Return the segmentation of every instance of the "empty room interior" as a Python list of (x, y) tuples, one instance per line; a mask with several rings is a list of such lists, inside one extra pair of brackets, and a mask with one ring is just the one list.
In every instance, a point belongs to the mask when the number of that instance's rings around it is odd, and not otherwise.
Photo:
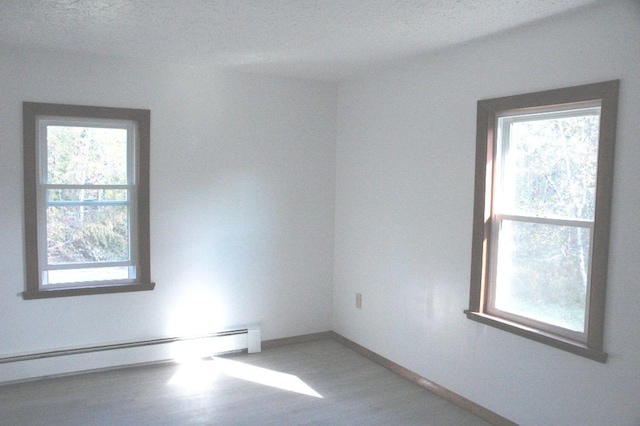
[[(268, 0), (214, 1), (102, 0), (73, 1), (1, 0), (0, 13), (0, 423), (110, 424), (105, 407), (130, 403), (148, 412), (120, 412), (120, 424), (389, 424), (640, 425), (640, 79), (640, 2), (636, 0), (443, 0)], [(526, 170), (541, 176), (547, 191), (561, 192), (546, 167), (556, 160), (577, 184), (562, 197), (539, 202), (577, 203), (582, 217), (570, 218), (498, 212), (515, 183), (506, 176), (518, 148), (516, 125), (530, 129), (547, 119), (573, 123), (575, 117), (596, 117), (593, 182), (567, 171), (572, 148), (545, 148), (541, 165)], [(69, 176), (94, 161), (114, 176), (111, 157), (58, 156), (54, 130), (93, 127), (103, 130), (125, 129), (125, 142), (104, 142), (110, 151), (122, 148), (122, 181), (65, 181), (61, 169)], [(520, 291), (504, 275), (527, 283), (571, 273), (580, 280), (576, 327), (555, 319), (557, 287)], [(124, 252), (114, 253), (115, 233), (89, 243), (88, 231), (105, 228), (98, 212), (125, 212), (111, 221), (124, 220)], [(524, 223), (582, 236), (574, 261), (548, 234), (507, 231)], [(196, 383), (178, 411), (169, 412), (168, 393), (188, 386), (179, 379), (201, 361), (191, 379), (216, 376), (220, 382)], [(128, 274), (122, 278), (68, 278), (70, 271), (99, 274), (107, 269)], [(111, 382), (137, 392), (121, 400), (101, 388)], [(538, 244), (538, 258), (513, 248), (518, 237)], [(514, 101), (550, 98), (551, 102), (512, 107)], [(77, 396), (34, 395), (38, 387)], [(582, 213), (591, 204), (574, 187), (593, 195), (593, 215)], [(83, 231), (88, 249), (70, 237)], [(532, 270), (547, 259), (546, 275)], [(508, 304), (518, 296), (532, 305)], [(82, 225), (68, 225), (82, 211)], [(605, 95), (581, 95), (605, 87)], [(484, 120), (485, 105), (496, 118)], [(445, 400), (453, 414), (443, 414)]]

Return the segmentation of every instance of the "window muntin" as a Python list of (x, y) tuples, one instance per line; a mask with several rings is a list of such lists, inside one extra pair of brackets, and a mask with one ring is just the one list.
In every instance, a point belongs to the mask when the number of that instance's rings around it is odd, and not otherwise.
[(602, 362), (607, 359), (603, 349), (604, 316), (616, 117), (618, 80), (588, 85), (479, 101), (478, 106), (475, 197), (470, 296), (468, 318)]
[(149, 265), (148, 177), (149, 171), (149, 111), (143, 110), (32, 103), (24, 102), (25, 169), (25, 232), (27, 267), (27, 283), (24, 298), (35, 298), (154, 289), (154, 284), (150, 282)]

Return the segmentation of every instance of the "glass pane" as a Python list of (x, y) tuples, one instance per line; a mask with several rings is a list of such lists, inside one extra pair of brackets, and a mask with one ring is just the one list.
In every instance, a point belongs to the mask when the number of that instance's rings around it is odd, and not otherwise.
[(588, 270), (590, 251), (590, 229), (577, 227), (539, 224), (504, 220), (500, 229), (496, 280), (495, 309), (519, 315), (580, 332), (584, 332), (585, 313), (588, 287)]
[(90, 202), (113, 201), (127, 201), (127, 190), (111, 189), (47, 189), (47, 202)]
[(81, 263), (107, 261), (124, 261), (129, 260), (128, 206), (48, 206), (47, 211), (47, 252), (49, 264)]
[(129, 277), (129, 266), (120, 266), (118, 267), (111, 267), (91, 268), (75, 269), (53, 270), (47, 271), (47, 284), (77, 283), (80, 282), (105, 281), (112, 280), (125, 280), (134, 277)]
[(47, 184), (70, 184), (83, 185), (87, 184), (116, 185), (127, 184), (127, 130), (119, 128), (101, 128), (58, 126), (47, 126)]
[(599, 115), (584, 115), (584, 116), (547, 119), (535, 119), (510, 123), (508, 152), (504, 159), (503, 177), (501, 182), (503, 199), (502, 212), (547, 217), (561, 217), (594, 220), (599, 122)]

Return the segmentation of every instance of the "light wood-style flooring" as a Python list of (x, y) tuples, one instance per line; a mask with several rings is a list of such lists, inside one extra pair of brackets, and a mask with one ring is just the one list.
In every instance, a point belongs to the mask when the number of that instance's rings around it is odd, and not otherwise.
[(489, 425), (480, 419), (330, 339), (267, 349), (258, 354), (235, 354), (203, 361), (181, 364), (160, 364), (81, 374), (0, 386), (0, 425), (301, 425), (439, 425), (456, 426)]

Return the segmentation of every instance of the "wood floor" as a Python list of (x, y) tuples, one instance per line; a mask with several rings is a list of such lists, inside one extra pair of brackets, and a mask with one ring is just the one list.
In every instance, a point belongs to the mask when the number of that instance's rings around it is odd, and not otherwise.
[(236, 354), (210, 360), (181, 364), (162, 364), (82, 374), (0, 386), (0, 425), (323, 425), (439, 425), (456, 426), (489, 425), (484, 421), (412, 383), (333, 340), (329, 339), (267, 349), (258, 354)]

